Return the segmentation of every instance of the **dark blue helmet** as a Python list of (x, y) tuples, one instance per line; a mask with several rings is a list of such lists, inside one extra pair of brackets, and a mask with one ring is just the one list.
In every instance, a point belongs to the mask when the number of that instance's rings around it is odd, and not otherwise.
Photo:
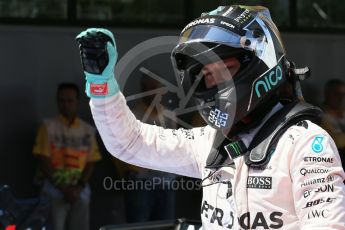
[[(179, 42), (172, 52), (172, 61), (174, 66), (180, 72), (182, 81), (190, 83), (190, 87), (195, 87), (194, 96), (200, 106), (199, 111), (204, 120), (212, 127), (223, 130), (228, 130), (235, 124), (260, 107), (268, 103), (276, 93), (277, 89), (286, 81), (288, 63), (285, 57), (285, 50), (278, 30), (272, 20), (268, 9), (260, 6), (253, 7), (249, 6), (231, 5), (233, 6), (221, 6), (212, 12), (206, 13), (191, 22), (182, 30)], [(202, 76), (201, 69), (207, 64), (223, 60), (229, 57), (235, 57), (239, 60), (241, 65), (239, 71), (229, 80), (211, 88), (206, 88)]]

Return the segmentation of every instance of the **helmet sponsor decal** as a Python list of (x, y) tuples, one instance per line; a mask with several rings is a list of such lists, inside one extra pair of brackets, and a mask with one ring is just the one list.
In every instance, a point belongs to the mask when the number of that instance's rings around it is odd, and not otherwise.
[(268, 96), (270, 96), (271, 91), (272, 91), (280, 86), (286, 79), (285, 80), (285, 75), (283, 67), (285, 58), (284, 60), (284, 55), (279, 58), (279, 59), (277, 64), (263, 73), (254, 80), (252, 84), (251, 92), (249, 102), (247, 109), (248, 112), (252, 107), (254, 107), (260, 101)]
[(226, 127), (228, 122), (229, 114), (226, 113), (221, 111), (218, 109), (212, 109), (209, 114), (208, 121), (213, 124), (219, 128), (224, 127)]
[(276, 67), (271, 70), (268, 74), (264, 75), (255, 82), (255, 86), (254, 86), (257, 97), (260, 98), (262, 97), (262, 92), (267, 93), (272, 90), (272, 88), (278, 84), (279, 80), (280, 82), (283, 78), (283, 73), (282, 69), (280, 65), (277, 65)]
[(196, 26), (194, 25), (205, 24), (211, 24), (215, 23), (216, 18), (199, 18), (195, 20), (186, 25), (185, 27), (182, 31), (181, 34), (185, 32), (185, 31), (191, 27)]
[(242, 12), (242, 13), (235, 18), (234, 19), (236, 22), (241, 23), (241, 24), (245, 22), (249, 19), (250, 19), (252, 15), (251, 16), (250, 10), (246, 9)]

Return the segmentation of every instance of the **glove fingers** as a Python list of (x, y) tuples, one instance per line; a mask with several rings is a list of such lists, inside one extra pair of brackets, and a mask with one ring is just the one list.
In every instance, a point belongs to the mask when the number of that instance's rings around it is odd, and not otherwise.
[(113, 46), (114, 44), (114, 43), (113, 39), (109, 36), (101, 32), (93, 32), (95, 33), (86, 32), (85, 35), (81, 36), (77, 36), (76, 41), (81, 45), (87, 47), (102, 48), (106, 46), (107, 42), (110, 42)]
[(101, 74), (108, 64), (108, 56), (107, 52), (105, 48), (102, 49), (98, 48), (93, 48), (85, 47), (81, 46), (80, 49), (81, 58), (84, 71), (95, 74)]
[[(103, 32), (98, 31), (98, 29), (90, 29), (85, 31), (78, 35), (76, 39), (79, 44), (80, 52), (84, 71), (94, 74), (102, 74), (105, 69), (113, 68), (112, 65), (115, 64), (117, 57), (116, 51), (114, 46), (114, 42), (112, 38)], [(110, 31), (104, 30), (110, 33), (112, 35)], [(104, 71), (109, 73), (109, 70)]]
[(107, 50), (109, 41), (108, 37), (101, 36), (100, 39), (95, 39), (91, 37), (83, 37), (79, 39), (79, 45), (82, 62), (84, 70), (90, 73), (97, 74), (102, 74), (103, 70), (105, 69), (109, 62), (109, 59)]

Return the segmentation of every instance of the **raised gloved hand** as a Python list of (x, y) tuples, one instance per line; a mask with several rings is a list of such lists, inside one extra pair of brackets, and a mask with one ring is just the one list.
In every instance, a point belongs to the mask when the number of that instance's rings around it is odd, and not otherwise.
[(117, 53), (115, 41), (113, 34), (109, 30), (98, 28), (90, 28), (80, 33), (76, 38), (76, 39), (79, 44), (81, 59), (86, 81), (86, 89), (85, 89), (87, 96), (94, 98), (102, 98), (112, 96), (119, 92), (119, 87), (114, 75), (114, 69), (117, 58)]

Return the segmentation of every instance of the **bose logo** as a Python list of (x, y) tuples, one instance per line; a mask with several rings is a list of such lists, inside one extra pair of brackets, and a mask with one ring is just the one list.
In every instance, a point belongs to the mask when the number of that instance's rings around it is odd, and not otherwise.
[[(260, 88), (262, 92), (262, 88), (263, 89), (265, 93), (266, 93), (272, 89), (272, 87), (276, 86), (280, 80), (282, 80), (283, 77), (281, 68), (278, 64), (269, 74), (264, 76), (264, 78), (260, 80), (255, 83), (255, 91), (258, 98), (260, 98), (261, 97)], [(261, 89), (260, 87), (261, 85)]]

